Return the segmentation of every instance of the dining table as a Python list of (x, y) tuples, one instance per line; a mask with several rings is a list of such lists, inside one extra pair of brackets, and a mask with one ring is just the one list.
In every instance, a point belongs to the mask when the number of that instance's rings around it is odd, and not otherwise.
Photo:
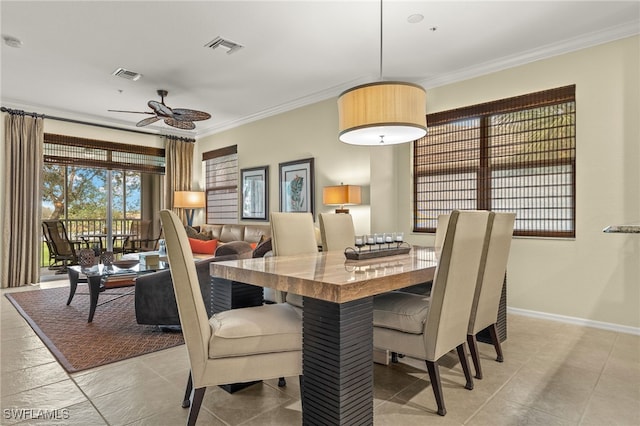
[[(340, 251), (215, 262), (210, 264), (213, 290), (226, 288), (230, 291), (218, 291), (219, 296), (226, 295), (229, 308), (261, 303), (263, 287), (303, 296), (302, 324), (303, 330), (303, 375), (301, 391), (303, 425), (338, 425), (373, 424), (373, 299), (376, 295), (431, 281), (434, 276), (437, 264), (434, 248), (413, 246), (408, 254), (382, 256), (366, 260), (350, 260)], [(233, 292), (234, 285), (242, 290)]]

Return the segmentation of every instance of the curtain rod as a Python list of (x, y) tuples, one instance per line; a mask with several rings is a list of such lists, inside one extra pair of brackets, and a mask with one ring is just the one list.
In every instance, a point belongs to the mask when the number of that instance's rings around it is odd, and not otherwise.
[(193, 138), (190, 138), (178, 136), (159, 134), (132, 129), (122, 128), (114, 126), (100, 124), (87, 122), (78, 120), (59, 117), (42, 114), (38, 114), (33, 112), (27, 112), (20, 110), (12, 109), (2, 106), (0, 109), (1, 112), (7, 112), (10, 114), (25, 115), (37, 118), (44, 118), (59, 121), (92, 126), (116, 130), (149, 135), (155, 135), (180, 140), (187, 142), (195, 143), (197, 141)]

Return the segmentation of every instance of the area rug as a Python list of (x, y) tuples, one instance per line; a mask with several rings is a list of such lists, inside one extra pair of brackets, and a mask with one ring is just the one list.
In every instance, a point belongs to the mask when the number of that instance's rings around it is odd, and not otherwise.
[(93, 322), (88, 324), (89, 302), (88, 288), (80, 285), (70, 305), (65, 305), (70, 291), (68, 287), (9, 293), (6, 296), (26, 320), (67, 372), (76, 372), (176, 346), (184, 343), (182, 332), (164, 331), (155, 326), (136, 324), (134, 307), (134, 296), (131, 288), (110, 289), (100, 294)]

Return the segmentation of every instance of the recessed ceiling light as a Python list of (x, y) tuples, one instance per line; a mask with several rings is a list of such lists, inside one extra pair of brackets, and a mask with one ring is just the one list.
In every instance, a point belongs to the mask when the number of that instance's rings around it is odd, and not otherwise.
[(421, 14), (411, 14), (407, 19), (408, 22), (411, 23), (417, 23), (421, 22), (424, 18), (425, 17)]
[(22, 47), (22, 41), (17, 38), (10, 36), (4, 36), (2, 37), (6, 45), (14, 48), (18, 48)]

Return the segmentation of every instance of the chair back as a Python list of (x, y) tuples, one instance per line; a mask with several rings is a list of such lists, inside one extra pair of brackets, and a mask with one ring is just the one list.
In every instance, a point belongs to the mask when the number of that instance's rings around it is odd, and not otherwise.
[(282, 256), (299, 254), (314, 253), (318, 251), (315, 229), (312, 214), (308, 213), (272, 212), (270, 217), (272, 236), (272, 248), (275, 256)]
[(323, 251), (343, 251), (348, 247), (354, 247), (355, 239), (355, 231), (352, 217), (350, 214), (338, 213), (320, 213), (319, 220)]
[(73, 246), (68, 237), (64, 223), (60, 220), (43, 220), (43, 231), (51, 249), (53, 250), (56, 256), (76, 256)]
[(450, 215), (437, 268), (434, 279), (429, 310), (425, 324), (425, 344), (427, 360), (436, 361), (444, 354), (464, 343), (466, 339), (470, 314), (481, 262), (488, 242), (488, 226), (493, 213), (486, 211), (453, 211)]
[(476, 334), (488, 326), (497, 322), (498, 310), (511, 244), (515, 219), (515, 213), (496, 213), (490, 231), (489, 243), (484, 264), (480, 271), (473, 302), (468, 330), (468, 334)]
[(134, 235), (140, 239), (148, 239), (151, 237), (150, 232), (150, 228), (151, 220), (143, 219), (143, 220), (131, 222), (129, 233)]
[(448, 224), (450, 215), (448, 214), (442, 214), (438, 216), (435, 236), (434, 247), (437, 258), (439, 255), (442, 247)]
[(197, 388), (204, 371), (205, 363), (208, 358), (208, 347), (211, 331), (208, 321), (208, 317), (202, 296), (195, 263), (184, 226), (176, 214), (169, 210), (161, 210), (160, 215), (165, 235), (167, 254), (182, 331), (189, 356), (194, 384)]
[[(315, 228), (311, 213), (271, 212), (270, 219), (272, 238), (272, 250), (274, 256), (283, 256), (300, 254), (317, 253), (318, 249)], [(302, 309), (302, 296), (289, 293), (285, 294), (276, 290), (273, 299), (278, 302), (284, 301)]]

